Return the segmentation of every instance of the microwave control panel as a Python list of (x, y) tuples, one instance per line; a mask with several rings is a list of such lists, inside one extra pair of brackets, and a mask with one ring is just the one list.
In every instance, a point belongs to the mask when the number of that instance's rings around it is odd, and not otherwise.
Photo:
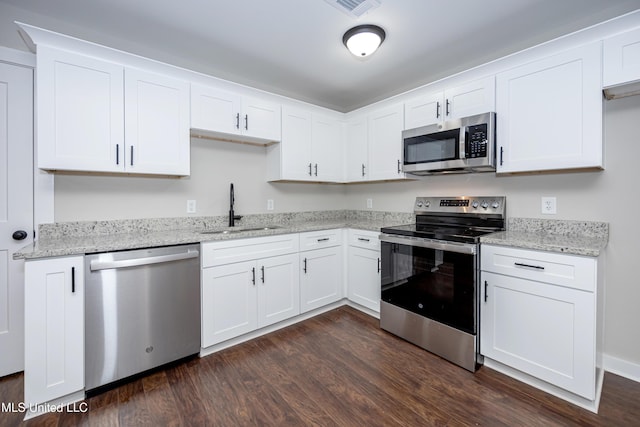
[(468, 126), (466, 129), (465, 158), (470, 158), (487, 157), (487, 129), (488, 125), (486, 124), (472, 125)]

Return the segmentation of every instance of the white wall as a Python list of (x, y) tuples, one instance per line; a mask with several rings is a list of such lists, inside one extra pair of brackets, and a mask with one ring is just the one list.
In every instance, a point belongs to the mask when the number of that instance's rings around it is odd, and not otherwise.
[(191, 149), (191, 176), (187, 178), (63, 175), (55, 175), (55, 222), (73, 221), (186, 216), (186, 200), (191, 199), (196, 200), (197, 208), (196, 216), (227, 215), (229, 208), (229, 184), (234, 183), (236, 204), (235, 208), (236, 214), (266, 213), (267, 199), (274, 200), (275, 212), (297, 212), (301, 211), (343, 209), (345, 188), (338, 185), (266, 183), (266, 149), (262, 147), (192, 138)]
[[(345, 209), (366, 209), (366, 198), (372, 198), (374, 209), (410, 212), (415, 196), (463, 195), (507, 195), (507, 215), (514, 217), (541, 217), (561, 219), (607, 221), (610, 225), (610, 238), (606, 253), (606, 312), (605, 319), (606, 337), (605, 350), (608, 355), (628, 361), (640, 366), (640, 340), (635, 329), (640, 322), (640, 263), (638, 259), (640, 240), (640, 138), (640, 95), (612, 101), (605, 101), (605, 148), (606, 170), (597, 172), (508, 176), (497, 177), (493, 174), (480, 174), (428, 177), (416, 182), (370, 184), (347, 187)], [(557, 196), (557, 216), (541, 215), (541, 196)]]

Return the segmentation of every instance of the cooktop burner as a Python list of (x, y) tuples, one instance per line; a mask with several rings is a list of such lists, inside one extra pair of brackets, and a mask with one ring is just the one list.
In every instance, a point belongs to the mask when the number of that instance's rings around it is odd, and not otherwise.
[(502, 196), (484, 197), (418, 197), (413, 208), (416, 215), (416, 223), (382, 228), (381, 232), (389, 234), (465, 243), (475, 243), (479, 241), (480, 236), (504, 229), (505, 224), (506, 198)]

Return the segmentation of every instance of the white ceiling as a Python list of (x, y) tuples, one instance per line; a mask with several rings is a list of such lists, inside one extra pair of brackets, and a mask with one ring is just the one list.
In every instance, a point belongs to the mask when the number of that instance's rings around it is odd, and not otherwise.
[[(321, 0), (51, 0), (1, 0), (16, 18), (28, 23), (244, 84), (345, 112), (405, 91), (505, 55), (639, 8), (639, 0), (381, 0), (381, 6), (355, 20)], [(386, 29), (387, 37), (380, 50), (365, 60), (354, 58), (341, 43), (342, 36), (349, 28), (364, 23), (376, 24)]]

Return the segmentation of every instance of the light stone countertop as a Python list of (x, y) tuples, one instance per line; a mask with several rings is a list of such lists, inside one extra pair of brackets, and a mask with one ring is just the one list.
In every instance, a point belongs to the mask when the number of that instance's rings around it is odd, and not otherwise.
[[(40, 226), (40, 240), (23, 248), (14, 254), (14, 259), (36, 259), (50, 257), (78, 255), (101, 252), (248, 238), (343, 228), (379, 231), (381, 227), (414, 223), (414, 213), (339, 210), (333, 211), (246, 215), (235, 229), (275, 226), (279, 228), (223, 234), (207, 234), (202, 231), (229, 230), (226, 216), (143, 219), (102, 221), (91, 221), (45, 224)], [(481, 243), (520, 248), (597, 257), (607, 245), (609, 225), (603, 222), (555, 220), (520, 218), (507, 218), (507, 230), (481, 237)]]
[(554, 252), (593, 257), (599, 256), (608, 243), (609, 225), (604, 222), (556, 220), (517, 218), (509, 218), (507, 222), (507, 230), (481, 237), (481, 243), (518, 248)]
[[(344, 228), (352, 228), (379, 232), (383, 226), (399, 225), (414, 221), (413, 214), (366, 211), (324, 211), (287, 214), (270, 214), (248, 215), (233, 228), (226, 226), (226, 217), (173, 218), (165, 219), (98, 221), (68, 223), (46, 224), (40, 227), (40, 239), (34, 243), (23, 248), (14, 254), (14, 259), (34, 259), (154, 247), (268, 236)], [(279, 228), (230, 233), (208, 234), (204, 231), (251, 228), (276, 225)]]

